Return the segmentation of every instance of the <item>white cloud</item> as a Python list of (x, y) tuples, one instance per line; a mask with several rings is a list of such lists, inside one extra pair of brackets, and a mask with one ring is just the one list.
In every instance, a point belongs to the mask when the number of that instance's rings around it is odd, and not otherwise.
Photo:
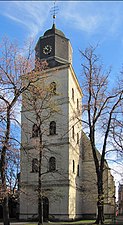
[(83, 2), (76, 1), (78, 2), (72, 2), (68, 1), (63, 3), (63, 7), (61, 12), (61, 17), (63, 14), (63, 20), (67, 21), (68, 25), (77, 29), (81, 30), (90, 34), (96, 33), (97, 34), (102, 32), (103, 36), (118, 34), (119, 33), (118, 31), (121, 25), (123, 20), (123, 16), (122, 12), (123, 6), (122, 2), (118, 3), (117, 1), (111, 2), (106, 1), (106, 2), (101, 1), (97, 2), (93, 1), (85, 2), (81, 1)]
[[(51, 3), (49, 2), (36, 2), (31, 1), (27, 2), (19, 1), (7, 2), (2, 5), (3, 7), (1, 8), (1, 14), (17, 23), (23, 24), (28, 30), (30, 33), (29, 35), (33, 36), (37, 34), (42, 28), (44, 25), (45, 21), (47, 21), (47, 17), (49, 16), (49, 12), (51, 7)], [(3, 9), (4, 7), (4, 10), (2, 10)]]
[[(98, 33), (104, 33), (105, 36), (108, 35), (118, 34), (118, 30), (122, 22), (122, 8), (123, 4), (115, 2), (95, 2), (91, 1), (87, 2), (82, 1), (57, 1), (57, 5), (59, 8), (58, 16), (59, 18), (58, 22), (64, 23), (70, 27), (74, 27), (74, 29), (81, 30), (89, 34)], [(23, 24), (27, 28), (31, 35), (36, 35), (39, 31), (43, 31), (43, 27), (45, 23), (48, 19), (52, 21), (50, 13), (51, 8), (53, 5), (53, 1), (11, 1), (9, 2), (2, 2), (0, 12), (5, 16), (17, 23)]]
[(68, 12), (67, 12), (65, 16), (66, 16), (66, 18), (70, 17), (69, 18), (71, 22), (71, 24), (73, 23), (76, 29), (82, 30), (87, 32), (90, 33), (95, 32), (95, 30), (98, 26), (99, 20), (98, 16), (93, 16), (89, 15), (89, 16), (83, 19), (83, 17), (81, 15), (77, 14), (72, 14)]
[(23, 23), (23, 24), (25, 23), (21, 20), (13, 16), (8, 14), (9, 13), (4, 13), (4, 16), (8, 17), (10, 19), (15, 21), (16, 22)]

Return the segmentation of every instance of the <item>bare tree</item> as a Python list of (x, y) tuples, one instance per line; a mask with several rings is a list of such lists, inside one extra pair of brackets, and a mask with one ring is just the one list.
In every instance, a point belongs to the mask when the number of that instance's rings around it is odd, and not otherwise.
[[(113, 144), (114, 148), (120, 156), (121, 155), (123, 154), (123, 118), (122, 120), (123, 116), (123, 106), (122, 102), (121, 102), (117, 110), (117, 113), (115, 117), (114, 115), (113, 122), (112, 131), (111, 135), (113, 138)], [(121, 72), (121, 76), (118, 80), (117, 86), (118, 84), (118, 89), (122, 91), (123, 89), (123, 77), (122, 79), (123, 72)]]
[[(88, 135), (90, 140), (95, 167), (97, 177), (97, 181), (98, 199), (97, 204), (98, 212), (96, 220), (96, 224), (104, 224), (104, 213), (103, 209), (104, 205), (104, 186), (103, 175), (104, 171), (105, 161), (106, 154), (108, 150), (108, 144), (112, 141), (113, 143), (113, 135), (114, 125), (116, 121), (120, 122), (119, 120), (121, 113), (120, 107), (122, 103), (123, 99), (123, 89), (116, 86), (115, 88), (110, 85), (109, 80), (111, 71), (104, 71), (102, 63), (100, 64), (99, 58), (96, 54), (96, 47), (91, 46), (84, 51), (80, 51), (82, 56), (82, 67), (83, 71), (82, 76), (82, 87), (84, 95), (83, 100), (83, 124), (85, 124), (85, 130)], [(99, 149), (101, 154), (99, 158), (97, 153), (97, 149)], [(120, 132), (120, 128), (117, 122), (117, 128)]]
[[(17, 140), (17, 136), (13, 136), (12, 131), (12, 127), (13, 129), (15, 123), (18, 124), (17, 111), (19, 114), (21, 95), (30, 85), (36, 81), (35, 75), (34, 64), (34, 60), (32, 47), (32, 43), (25, 45), (25, 49), (19, 48), (16, 42), (11, 43), (7, 38), (4, 38), (0, 46), (1, 53), (0, 58), (0, 123), (1, 121), (0, 130), (0, 144), (1, 150), (0, 148), (1, 162), (1, 170), (2, 190), (2, 194), (3, 202), (2, 200), (3, 208), (3, 216), (4, 224), (7, 225), (9, 224), (9, 219), (8, 196), (8, 181), (7, 179), (9, 166), (8, 160), (10, 155), (14, 154), (14, 150), (13, 145), (14, 147)], [(43, 66), (40, 66), (41, 71)]]

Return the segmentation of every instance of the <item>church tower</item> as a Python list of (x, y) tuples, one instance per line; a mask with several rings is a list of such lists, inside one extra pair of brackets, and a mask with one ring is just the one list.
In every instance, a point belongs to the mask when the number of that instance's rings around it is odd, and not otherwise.
[(36, 54), (36, 58), (43, 60), (47, 60), (48, 64), (49, 67), (52, 68), (58, 66), (63, 65), (67, 63), (72, 63), (72, 48), (69, 39), (66, 38), (63, 32), (57, 29), (56, 28), (54, 23), (52, 27), (52, 28), (46, 31), (42, 37), (40, 37), (35, 48)]
[[(42, 61), (47, 61), (48, 65), (47, 69), (39, 76), (47, 76), (46, 84), (53, 87), (53, 92), (52, 96), (53, 102), (56, 102), (59, 110), (51, 115), (45, 123), (42, 137), (45, 147), (43, 151), (42, 162), (42, 185), (43, 207), (43, 213), (44, 219), (57, 220), (67, 220), (67, 221), (81, 218), (82, 210), (82, 206), (81, 183), (82, 179), (81, 144), (81, 134), (82, 128), (80, 111), (82, 98), (82, 92), (75, 73), (72, 66), (72, 48), (69, 39), (65, 37), (64, 33), (56, 28), (54, 24), (53, 24), (52, 28), (46, 31), (42, 37), (40, 37), (35, 48), (36, 58)], [(20, 219), (27, 220), (32, 219), (32, 220), (37, 218), (38, 208), (37, 190), (38, 182), (38, 170), (36, 166), (39, 160), (38, 155), (38, 140), (39, 142), (38, 131), (36, 134), (36, 122), (33, 116), (33, 112), (25, 109), (23, 104), (21, 113), (22, 123), (22, 128), (25, 124), (25, 129), (22, 129), (21, 141), (23, 147), (21, 150), (21, 188), (22, 190), (20, 196)], [(44, 109), (44, 117), (46, 112)]]

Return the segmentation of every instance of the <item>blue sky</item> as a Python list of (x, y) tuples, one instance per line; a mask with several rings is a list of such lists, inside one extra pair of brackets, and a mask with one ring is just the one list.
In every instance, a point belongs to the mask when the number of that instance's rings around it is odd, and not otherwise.
[[(101, 56), (106, 67), (112, 66), (112, 73), (114, 76), (119, 73), (121, 69), (123, 61), (123, 2), (121, 1), (56, 1), (56, 5), (58, 6), (59, 10), (56, 19), (56, 27), (61, 30), (65, 33), (66, 37), (70, 39), (73, 49), (73, 65), (76, 73), (79, 78), (81, 71), (81, 57), (79, 51), (85, 49), (90, 44), (95, 45), (99, 43), (98, 51)], [(0, 39), (6, 34), (11, 40), (17, 39), (21, 45), (27, 38), (33, 36), (36, 44), (36, 42), (40, 36), (42, 36), (44, 32), (52, 26), (52, 18), (50, 10), (53, 6), (53, 1), (0, 1)]]
[[(123, 1), (56, 1), (56, 5), (58, 6), (59, 10), (56, 19), (56, 27), (64, 32), (65, 36), (70, 39), (73, 49), (73, 66), (77, 76), (80, 80), (81, 70), (81, 58), (79, 50), (83, 50), (91, 44), (95, 45), (99, 42), (98, 52), (101, 56), (103, 62), (106, 67), (112, 66), (112, 81), (115, 77), (121, 70), (123, 62)], [(2, 40), (2, 37), (6, 35), (12, 40), (17, 39), (21, 46), (23, 42), (32, 37), (33, 37), (36, 43), (39, 37), (42, 36), (44, 32), (52, 27), (53, 20), (50, 11), (53, 6), (53, 1), (0, 1), (0, 40)]]

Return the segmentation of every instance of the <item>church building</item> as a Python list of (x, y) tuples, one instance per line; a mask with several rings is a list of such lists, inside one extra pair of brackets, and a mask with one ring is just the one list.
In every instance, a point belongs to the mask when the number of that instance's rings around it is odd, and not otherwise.
[[(43, 36), (40, 37), (36, 45), (35, 50), (36, 59), (40, 59), (42, 62), (46, 60), (48, 64), (46, 69), (38, 75), (42, 78), (38, 80), (38, 85), (42, 87), (42, 79), (46, 76), (46, 82), (47, 86), (52, 87), (52, 99), (57, 105), (58, 111), (54, 112), (46, 119), (44, 125), (42, 122), (42, 137), (44, 149), (42, 151), (42, 169), (41, 180), (43, 204), (43, 214), (44, 220), (66, 221), (89, 217), (93, 219), (96, 214), (96, 202), (97, 198), (96, 183), (96, 178), (91, 149), (88, 138), (86, 136), (82, 131), (81, 113), (82, 103), (82, 92), (76, 75), (72, 66), (72, 47), (69, 39), (65, 37), (64, 33), (56, 28), (55, 24), (53, 24), (52, 28), (46, 31)], [(33, 110), (27, 110), (23, 103), (21, 113), (22, 129), (21, 142), (23, 147), (21, 149), (21, 168), (20, 185), (21, 189), (20, 196), (20, 220), (35, 220), (38, 215), (38, 191), (37, 191), (39, 179), (38, 167), (39, 159), (39, 138), (36, 121)], [(114, 212), (113, 203), (109, 195), (108, 186), (114, 191), (114, 184), (113, 177), (107, 168), (107, 172), (105, 176), (106, 196), (105, 212), (111, 216)], [(48, 110), (43, 108), (43, 119), (45, 116)]]

